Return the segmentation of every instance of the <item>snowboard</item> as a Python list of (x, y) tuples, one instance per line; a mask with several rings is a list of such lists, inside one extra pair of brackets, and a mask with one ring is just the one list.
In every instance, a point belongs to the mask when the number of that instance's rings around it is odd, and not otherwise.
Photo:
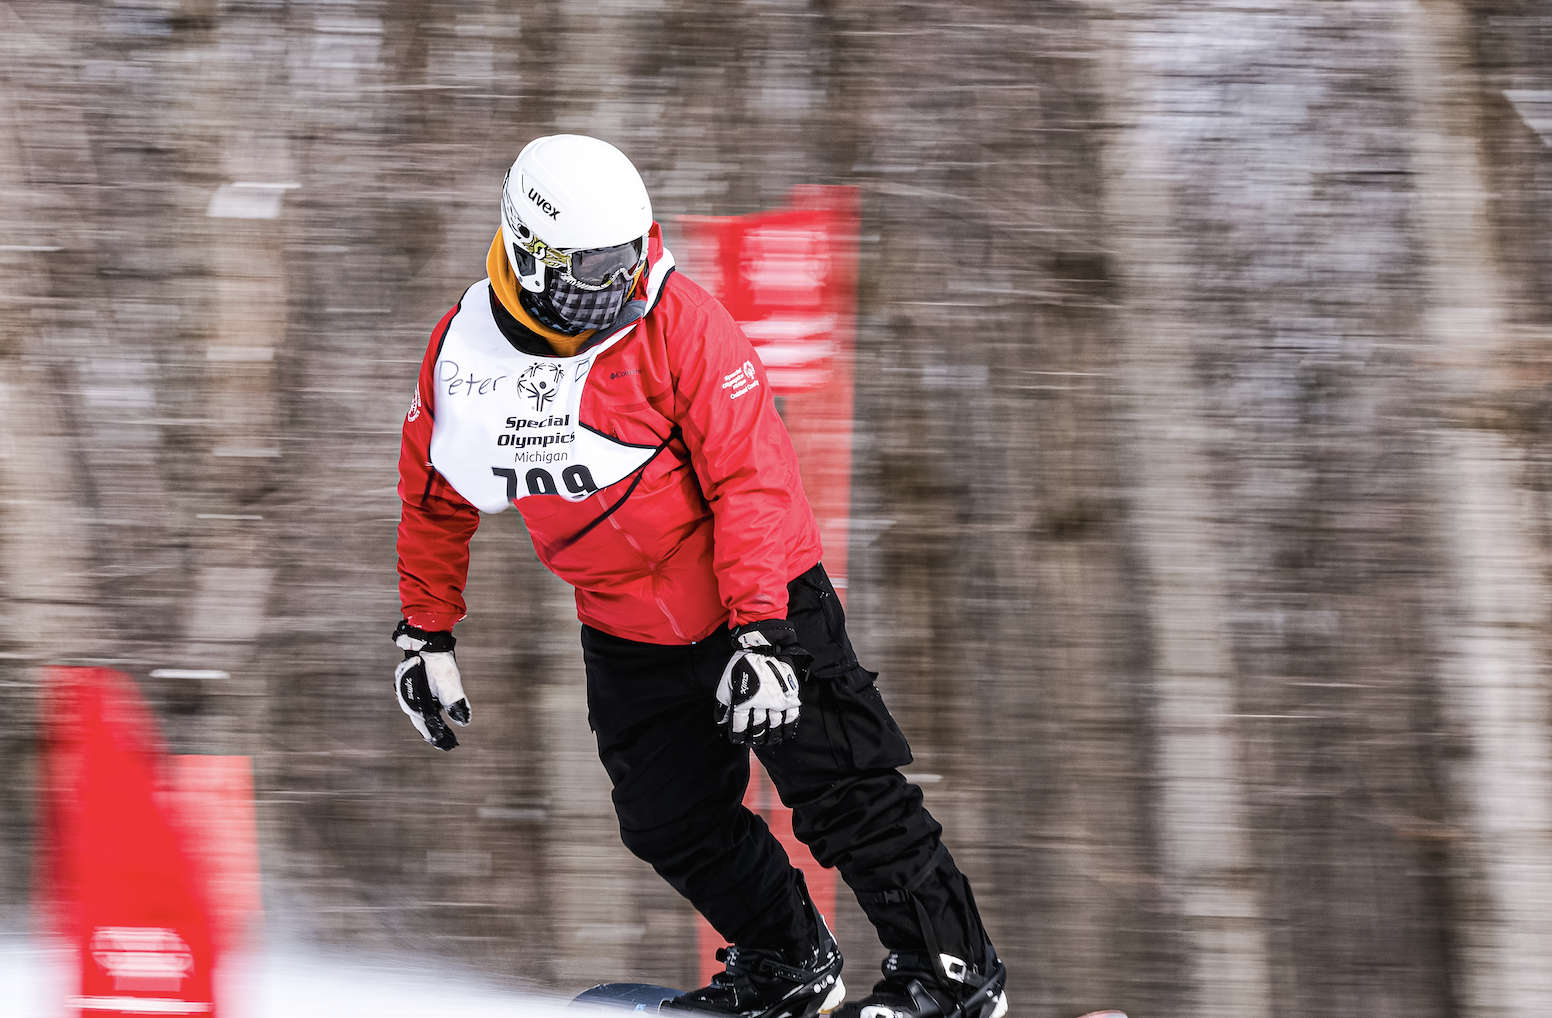
[[(641, 983), (603, 983), (586, 990), (573, 999), (572, 1005), (588, 1007), (616, 1008), (655, 1015), (664, 1001), (679, 995), (682, 991), (658, 985)], [(1080, 1018), (1128, 1018), (1123, 1012), (1112, 1010), (1102, 1010), (1088, 1013)]]
[(656, 1014), (662, 1002), (680, 995), (683, 991), (653, 984), (637, 983), (602, 983), (580, 993), (571, 1002), (571, 1006), (613, 1008)]

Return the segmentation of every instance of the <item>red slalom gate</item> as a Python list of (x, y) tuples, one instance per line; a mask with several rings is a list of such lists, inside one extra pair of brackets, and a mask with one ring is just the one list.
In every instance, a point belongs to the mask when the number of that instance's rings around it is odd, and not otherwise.
[[(686, 272), (721, 300), (755, 344), (797, 452), (805, 490), (820, 525), (826, 568), (844, 604), (846, 596), (853, 416), (857, 241), (860, 223), (859, 194), (854, 187), (809, 185), (794, 188), (784, 208), (735, 217), (685, 216), (678, 219)], [(804, 876), (817, 909), (833, 916), (836, 894), (835, 871), (821, 867), (793, 834), (790, 809), (780, 802), (764, 770), (755, 766), (744, 805), (762, 816)], [(713, 951), (724, 942), (703, 918), (698, 921), (702, 984), (720, 969)]]
[(79, 950), (80, 976), (77, 992), (66, 1000), (68, 1013), (86, 1016), (213, 1015), (216, 1010), (212, 977), (221, 951), (235, 942), (248, 918), (257, 914), (257, 867), (250, 771), (244, 757), (169, 757), (164, 753), (152, 718), (131, 678), (103, 668), (58, 667), (47, 669), (47, 709), (41, 783), (43, 831), (39, 868), (42, 897), (50, 903), (56, 932)]

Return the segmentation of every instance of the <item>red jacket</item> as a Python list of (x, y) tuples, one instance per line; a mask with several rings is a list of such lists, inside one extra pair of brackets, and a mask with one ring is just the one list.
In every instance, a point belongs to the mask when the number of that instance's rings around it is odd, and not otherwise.
[[(576, 502), (548, 493), (515, 499), (541, 562), (574, 587), (578, 616), (584, 623), (620, 637), (656, 644), (688, 644), (722, 627), (787, 615), (787, 582), (820, 561), (819, 529), (803, 491), (795, 455), (754, 348), (724, 307), (705, 290), (678, 273), (658, 271), (641, 284), (650, 309), (626, 337), (597, 356), (581, 395), (579, 422), (620, 442), (664, 448), (639, 471)], [(421, 369), (417, 393), (403, 426), (399, 492), (403, 504), (398, 542), (401, 604), (407, 622), (425, 630), (447, 630), (463, 618), (470, 542), (480, 514), (429, 462), (435, 419), (437, 357), (460, 303), (434, 329)], [(672, 265), (655, 226), (648, 254), (655, 266)]]

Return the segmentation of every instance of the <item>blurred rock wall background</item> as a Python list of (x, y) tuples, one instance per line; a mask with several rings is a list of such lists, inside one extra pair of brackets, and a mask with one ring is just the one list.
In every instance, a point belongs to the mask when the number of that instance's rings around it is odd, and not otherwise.
[[(391, 698), (397, 434), (429, 328), (483, 270), (504, 169), (530, 137), (569, 130), (612, 140), (640, 166), (672, 244), (675, 215), (772, 208), (796, 183), (851, 183), (864, 195), (850, 606), (852, 633), (913, 744), (929, 807), (944, 820), (1009, 967), (1019, 1015), (1069, 1015), (1102, 1005), (1158, 1016), (1532, 1016), (1552, 1009), (1552, 734), (1547, 691), (1552, 399), (1552, 11), (1527, 1), (879, 3), (874, 0), (607, 0), (587, 5), (387, 0), (117, 0), (99, 3), (0, 0), (0, 496), (0, 925), (27, 930), (40, 662), (105, 661), (140, 679), (175, 750), (254, 756), (270, 940), (384, 954), (561, 991), (612, 978), (690, 984), (697, 969), (692, 914), (619, 843), (585, 718), (570, 591), (538, 567), (515, 516), (489, 517), (478, 537), (459, 651), (478, 719), (451, 756), (422, 746)], [(882, 953), (852, 901), (835, 918), (857, 992)]]

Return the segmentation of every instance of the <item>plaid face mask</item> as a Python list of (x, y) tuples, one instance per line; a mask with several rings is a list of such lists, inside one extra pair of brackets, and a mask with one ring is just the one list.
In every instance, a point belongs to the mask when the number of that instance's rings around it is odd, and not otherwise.
[(599, 290), (586, 290), (579, 288), (562, 276), (553, 277), (542, 302), (548, 304), (566, 328), (561, 330), (573, 334), (589, 329), (600, 329), (612, 323), (619, 315), (636, 280), (634, 273), (617, 277), (609, 286)]

